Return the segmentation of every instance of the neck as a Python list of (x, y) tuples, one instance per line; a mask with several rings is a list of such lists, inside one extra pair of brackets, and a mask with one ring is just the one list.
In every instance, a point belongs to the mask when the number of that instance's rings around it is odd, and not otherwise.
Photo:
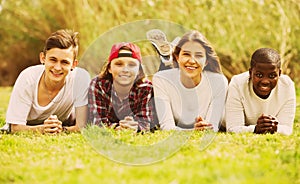
[(197, 86), (201, 81), (202, 75), (201, 77), (201, 73), (199, 76), (192, 78), (189, 77), (184, 75), (180, 75), (180, 80), (184, 87), (189, 88), (193, 88)]
[(120, 99), (123, 99), (128, 96), (129, 93), (133, 85), (132, 83), (132, 85), (128, 85), (124, 86), (117, 84), (113, 82), (113, 86), (114, 90), (117, 94)]
[(65, 82), (66, 81), (61, 81), (57, 82), (49, 80), (50, 79), (46, 77), (45, 72), (43, 75), (43, 82), (44, 86), (49, 92), (58, 91), (64, 86)]

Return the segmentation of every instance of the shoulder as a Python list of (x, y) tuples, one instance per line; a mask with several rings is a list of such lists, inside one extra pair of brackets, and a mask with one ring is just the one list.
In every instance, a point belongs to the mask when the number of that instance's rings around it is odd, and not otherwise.
[(103, 90), (104, 93), (106, 93), (110, 91), (112, 86), (112, 81), (108, 79), (102, 79), (98, 77), (100, 76), (97, 76), (93, 78), (90, 83), (90, 89), (97, 89), (101, 91)]
[(35, 83), (38, 78), (39, 81), (39, 78), (43, 72), (44, 70), (44, 66), (42, 65), (34, 65), (36, 66), (31, 66), (23, 70), (19, 75), (17, 79), (18, 84), (20, 81), (22, 84), (26, 83), (28, 84)]
[(281, 75), (279, 78), (278, 83), (278, 85), (281, 85), (285, 87), (288, 86), (292, 86), (290, 85), (294, 86), (294, 83), (289, 76), (285, 75)]
[(28, 67), (21, 72), (20, 75), (22, 74), (23, 75), (38, 75), (42, 72), (43, 72), (45, 67), (42, 65), (36, 65)]
[(75, 76), (76, 79), (89, 80), (90, 80), (90, 75), (85, 69), (78, 67), (76, 67), (74, 71), (70, 71), (73, 72), (74, 72)]
[(172, 78), (174, 76), (178, 76), (179, 74), (179, 69), (177, 68), (173, 68), (175, 69), (170, 69), (157, 72), (154, 76), (155, 79), (155, 77), (158, 78)]
[(208, 81), (212, 89), (216, 90), (227, 89), (228, 85), (228, 81), (226, 77), (221, 73), (216, 73), (208, 71), (204, 71), (203, 73), (206, 78)]
[(148, 80), (146, 80), (142, 81), (136, 82), (134, 86), (139, 89), (148, 90), (152, 90), (153, 86), (152, 87), (152, 82)]
[(179, 79), (179, 74), (180, 76), (179, 69), (177, 68), (173, 68), (175, 69), (170, 69), (157, 72), (153, 77), (153, 83), (155, 83), (155, 81), (159, 80), (159, 81), (163, 80), (168, 81), (172, 83), (173, 83)]
[(230, 84), (233, 85), (231, 84), (242, 85), (247, 84), (249, 81), (249, 76), (250, 78), (249, 73), (248, 71), (246, 72), (244, 72), (240, 74), (234, 75), (231, 79)]

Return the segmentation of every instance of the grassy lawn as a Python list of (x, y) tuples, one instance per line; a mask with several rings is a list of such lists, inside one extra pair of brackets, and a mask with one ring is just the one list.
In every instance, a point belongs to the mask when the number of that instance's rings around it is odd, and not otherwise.
[[(218, 133), (212, 143), (203, 150), (201, 138), (205, 135), (201, 132), (192, 133), (179, 151), (156, 163), (140, 166), (133, 166), (129, 164), (122, 164), (114, 161), (98, 153), (94, 146), (88, 142), (86, 137), (81, 134), (63, 134), (55, 136), (26, 133), (14, 135), (0, 134), (0, 183), (173, 183), (290, 183), (300, 183), (300, 123), (299, 100), (300, 94), (298, 89), (297, 94), (297, 114), (294, 126), (294, 133), (290, 136), (275, 135), (235, 134)], [(168, 137), (168, 132), (157, 132), (153, 134), (133, 135), (128, 132), (111, 135), (125, 143), (143, 145), (151, 145)], [(0, 88), (0, 125), (4, 124), (4, 119), (11, 88)], [(167, 145), (164, 149), (160, 148), (156, 154), (163, 154), (171, 145)], [(120, 156), (129, 152), (117, 151)]]

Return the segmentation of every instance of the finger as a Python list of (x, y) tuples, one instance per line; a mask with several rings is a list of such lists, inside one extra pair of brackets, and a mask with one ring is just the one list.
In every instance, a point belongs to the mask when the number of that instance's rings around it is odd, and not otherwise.
[(53, 128), (46, 128), (44, 129), (44, 133), (56, 133), (58, 129), (57, 127)]
[(117, 123), (114, 123), (110, 125), (109, 128), (115, 129), (117, 125)]
[(58, 120), (59, 121), (54, 122), (59, 126), (62, 126), (62, 122)]
[(205, 122), (201, 121), (203, 122), (199, 122), (195, 124), (197, 125), (195, 126), (200, 127), (212, 126), (212, 124)]
[(200, 116), (196, 117), (195, 120), (196, 122), (203, 121), (203, 118)]
[(123, 119), (129, 121), (133, 121), (133, 117), (131, 116), (127, 116)]
[(55, 115), (50, 115), (48, 119), (52, 120), (57, 119), (57, 116)]
[(121, 127), (125, 129), (132, 129), (137, 130), (138, 126), (137, 124), (135, 125), (126, 124), (122, 124)]

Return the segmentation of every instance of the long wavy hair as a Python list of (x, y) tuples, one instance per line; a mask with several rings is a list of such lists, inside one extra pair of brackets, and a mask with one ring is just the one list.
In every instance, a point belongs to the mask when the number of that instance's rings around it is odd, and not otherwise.
[(178, 68), (179, 67), (176, 58), (178, 58), (182, 46), (187, 42), (192, 41), (197, 42), (201, 44), (205, 50), (206, 53), (207, 63), (203, 70), (210, 71), (216, 73), (222, 73), (221, 69), (221, 65), (218, 57), (215, 51), (212, 46), (204, 36), (199, 32), (195, 30), (193, 30), (186, 33), (185, 33), (176, 46), (173, 53), (173, 60), (174, 66)]

